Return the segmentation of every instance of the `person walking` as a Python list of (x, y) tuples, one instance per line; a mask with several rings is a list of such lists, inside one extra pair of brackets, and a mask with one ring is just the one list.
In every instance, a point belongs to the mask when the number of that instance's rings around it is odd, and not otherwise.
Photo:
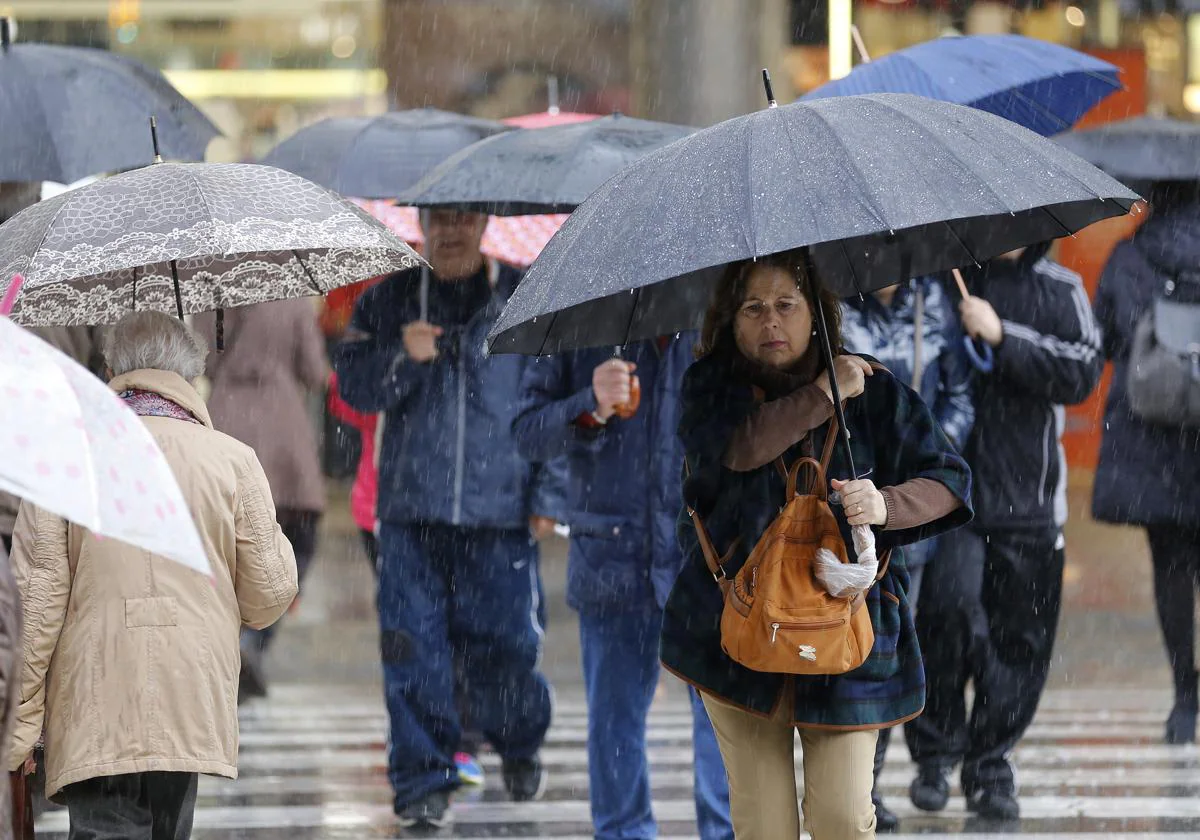
[[(882, 289), (872, 294), (845, 299), (842, 303), (843, 342), (847, 352), (871, 356), (885, 366), (896, 378), (915, 389), (958, 451), (963, 452), (974, 417), (971, 390), (972, 367), (962, 341), (961, 327), (946, 292), (936, 278), (926, 276)], [(936, 545), (934, 538), (903, 547), (904, 564), (909, 574), (909, 602), (918, 608), (922, 576)], [(879, 732), (875, 761), (875, 788), (873, 795), (879, 832), (890, 832), (898, 828), (899, 818), (884, 804), (878, 785), (893, 730), (884, 729)]]
[(29, 504), (22, 505), (14, 537), (12, 558), (26, 617), (19, 702), (9, 761), (13, 771), (25, 765), (44, 729), (48, 796), (68, 806), (71, 837), (177, 840), (190, 837), (199, 773), (230, 778), (237, 776), (238, 720), (235, 708), (241, 627), (268, 627), (286, 611), (297, 591), (296, 565), (291, 547), (277, 524), (269, 483), (252, 449), (215, 430), (202, 399), (190, 383), (204, 372), (204, 342), (177, 318), (147, 310), (125, 317), (107, 334), (103, 354), (113, 377), (110, 386), (148, 426), (177, 479), (208, 554), (213, 579), (117, 540), (103, 539)]
[[(317, 443), (305, 394), (324, 390), (330, 371), (313, 303), (307, 299), (289, 299), (237, 308), (224, 312), (224, 350), (209, 353), (208, 374), (212, 387), (207, 406), (217, 429), (252, 447), (265, 471), (272, 489), (279, 524), (294, 549), (301, 586), (316, 552), (319, 523), (326, 501)], [(239, 700), (266, 696), (268, 688), (262, 661), (274, 634), (274, 626), (259, 630), (247, 629), (242, 637), (243, 657)], [(194, 320), (201, 335), (212, 341), (216, 334), (215, 314), (205, 313)]]
[(537, 539), (551, 534), (563, 494), (561, 469), (528, 462), (517, 453), (511, 430), (522, 372), (532, 361), (520, 356), (484, 356), (484, 338), (520, 278), (519, 271), (485, 259), (479, 248), (487, 216), (451, 211), (432, 211), (426, 232), (429, 267), (396, 274), (366, 292), (357, 304), (347, 338), (334, 353), (341, 397), (358, 412), (384, 412), (379, 471), (379, 567), (378, 606), (386, 699), (391, 723), (387, 765), (401, 825), (434, 829), (449, 820), (450, 795), (461, 783), (454, 759), (464, 725), (456, 705), (455, 667), (471, 677), (463, 688), (469, 721), (501, 755), (504, 786), (514, 801), (528, 801), (541, 795), (546, 780), (539, 753), (551, 720), (550, 686), (538, 670), (543, 634), (544, 601), (538, 567)]
[[(1178, 355), (1175, 365), (1190, 373), (1191, 412), (1159, 417), (1151, 404), (1143, 404), (1129, 379), (1137, 367), (1149, 374), (1158, 369), (1152, 354), (1166, 350), (1156, 337), (1160, 330), (1173, 331), (1172, 344), (1200, 343), (1200, 191), (1194, 183), (1168, 183), (1152, 190), (1151, 215), (1130, 240), (1116, 247), (1101, 278), (1094, 310), (1104, 334), (1104, 354), (1115, 365), (1105, 413), (1100, 458), (1094, 484), (1093, 513), (1098, 520), (1145, 527), (1151, 550), (1156, 608), (1173, 680), (1174, 703), (1164, 729), (1167, 744), (1193, 743), (1196, 736), (1198, 701), (1195, 650), (1195, 590), (1200, 577), (1200, 507), (1195, 500), (1195, 489), (1200, 480), (1200, 417), (1196, 395), (1200, 389), (1193, 359)], [(1187, 385), (1174, 394), (1177, 406), (1187, 406)]]
[[(829, 378), (835, 375), (846, 409), (856, 469), (870, 477), (831, 481), (843, 504), (837, 519), (843, 540), (851, 546), (850, 526), (872, 525), (881, 558), (890, 550), (968, 522), (971, 473), (920, 398), (892, 375), (857, 356), (838, 355), (832, 373), (825, 368), (813, 328), (819, 299), (834, 352), (841, 349), (840, 306), (808, 271), (801, 251), (730, 265), (720, 282), (705, 319), (697, 361), (684, 377), (680, 430), (689, 469), (683, 492), (687, 505), (705, 524), (728, 577), (734, 576), (785, 502), (785, 481), (775, 466), (828, 450), (835, 470), (845, 459), (835, 453)], [(801, 833), (792, 747), (797, 728), (804, 748), (804, 820), (813, 840), (875, 837), (876, 820), (871, 795), (876, 731), (918, 715), (924, 702), (923, 670), (907, 596), (908, 578), (902, 556), (895, 554), (864, 598), (876, 641), (864, 665), (840, 676), (797, 676), (747, 670), (722, 650), (721, 616), (726, 602), (709, 569), (692, 519), (684, 512), (677, 530), (687, 557), (663, 611), (662, 664), (700, 690), (713, 724), (728, 773), (732, 822), (738, 840), (793, 838)]]
[[(1067, 472), (1061, 444), (1066, 405), (1080, 403), (1093, 391), (1101, 372), (1100, 333), (1079, 276), (1046, 258), (1050, 242), (1009, 253), (964, 273), (975, 294), (959, 304), (965, 333), (992, 346), (994, 370), (974, 380), (975, 420), (965, 451), (974, 475), (975, 521), (969, 526), (943, 538), (925, 578), (917, 620), (918, 638), (927, 663), (928, 701), (924, 715), (906, 727), (906, 738), (918, 772), (909, 792), (914, 805), (925, 811), (940, 811), (949, 797), (948, 772), (961, 761), (961, 783), (970, 810), (987, 819), (1015, 820), (1020, 812), (1010, 755), (1034, 717), (1049, 670), (1061, 600)], [(965, 693), (968, 680), (973, 683), (974, 701), (968, 718)]]
[[(543, 461), (566, 457), (570, 488), (563, 517), (570, 530), (567, 600), (578, 613), (585, 688), (587, 693), (589, 790), (594, 835), (601, 840), (656, 837), (646, 746), (647, 717), (658, 681), (662, 609), (682, 560), (673, 529), (681, 504), (679, 473), (684, 453), (676, 435), (680, 413), (679, 391), (697, 338), (693, 332), (630, 345), (615, 359), (610, 350), (582, 350), (541, 359), (526, 368), (514, 431), (520, 453), (529, 459)], [(691, 689), (694, 757), (694, 794), (701, 840), (731, 840), (733, 833), (728, 814), (728, 789), (724, 769), (708, 716), (697, 694)], [(631, 417), (617, 407), (631, 405), (633, 377), (637, 378), (641, 401)]]

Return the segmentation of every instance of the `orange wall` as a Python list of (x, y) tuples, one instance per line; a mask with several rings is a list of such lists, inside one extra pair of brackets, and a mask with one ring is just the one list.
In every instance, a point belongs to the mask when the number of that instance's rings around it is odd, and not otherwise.
[[(1057, 254), (1058, 260), (1081, 275), (1090, 295), (1094, 296), (1101, 272), (1116, 244), (1129, 237), (1145, 217), (1144, 212), (1101, 222), (1059, 242)], [(1125, 89), (1107, 98), (1088, 113), (1077, 125), (1081, 128), (1123, 119), (1144, 113), (1146, 100), (1146, 72), (1144, 54), (1139, 50), (1091, 50), (1087, 52), (1122, 68), (1121, 78)], [(1109, 365), (1098, 390), (1084, 404), (1068, 409), (1064, 442), (1069, 465), (1093, 470), (1097, 462), (1101, 433), (1103, 408), (1111, 370)]]

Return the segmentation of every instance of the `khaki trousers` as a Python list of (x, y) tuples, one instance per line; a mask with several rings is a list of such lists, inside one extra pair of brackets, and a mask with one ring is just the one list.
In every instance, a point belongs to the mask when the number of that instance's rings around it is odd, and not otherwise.
[(859, 840), (876, 837), (876, 820), (872, 797), (874, 753), (877, 737), (876, 731), (833, 731), (790, 727), (790, 709), (783, 703), (771, 720), (759, 717), (707, 695), (702, 695), (719, 744), (728, 777), (731, 816), (737, 840), (797, 840), (801, 834), (794, 760), (794, 734), (798, 730), (803, 750), (804, 812), (805, 826), (814, 840)]

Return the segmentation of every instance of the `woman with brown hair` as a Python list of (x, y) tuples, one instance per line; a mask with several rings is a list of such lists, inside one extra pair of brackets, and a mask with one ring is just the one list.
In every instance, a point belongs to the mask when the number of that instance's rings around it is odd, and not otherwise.
[[(821, 311), (835, 352), (840, 349), (840, 306), (809, 271), (804, 251), (795, 251), (729, 267), (707, 315), (696, 362), (685, 377), (681, 429), (690, 474), (684, 486), (685, 502), (702, 518), (719, 553), (733, 548), (724, 570), (732, 578), (784, 504), (784, 481), (774, 463), (830, 451), (829, 475), (849, 478), (831, 483), (842, 499), (836, 515), (845, 544), (852, 545), (850, 526), (867, 525), (874, 528), (879, 554), (969, 522), (970, 473), (919, 397), (884, 370), (857, 356), (838, 355), (833, 366), (860, 479), (853, 476), (841, 446), (826, 447), (834, 414), (828, 370), (821, 356), (814, 326)], [(793, 762), (793, 732), (798, 728), (804, 747), (805, 779), (804, 815), (814, 840), (874, 837), (875, 819), (871, 796), (876, 731), (920, 714), (924, 700), (924, 674), (906, 594), (908, 575), (897, 553), (865, 598), (876, 640), (870, 655), (861, 667), (839, 676), (804, 677), (751, 671), (722, 652), (720, 622), (724, 598), (707, 567), (689, 516), (680, 518), (679, 534), (688, 556), (665, 609), (662, 652), (664, 665), (701, 691), (720, 744), (729, 779), (732, 817), (738, 840), (797, 838), (800, 830)]]

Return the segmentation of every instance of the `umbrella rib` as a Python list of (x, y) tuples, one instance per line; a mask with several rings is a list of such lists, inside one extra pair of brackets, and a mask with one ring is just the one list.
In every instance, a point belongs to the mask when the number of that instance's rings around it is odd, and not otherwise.
[(643, 287), (639, 286), (633, 290), (631, 297), (633, 298), (629, 317), (621, 346), (624, 347), (629, 344), (629, 335), (637, 313), (637, 309)]
[(290, 251), (300, 264), (304, 271), (309, 284), (319, 296), (327, 293), (316, 280), (311, 271), (296, 249)]
[(970, 248), (954, 228), (950, 220), (943, 221), (943, 223), (971, 261), (977, 266), (980, 264), (979, 259), (975, 256)]
[(1067, 236), (1073, 236), (1076, 231), (1073, 231), (1065, 224), (1050, 210), (1049, 206), (1044, 206), (1039, 208), (1047, 215), (1064, 231)]

